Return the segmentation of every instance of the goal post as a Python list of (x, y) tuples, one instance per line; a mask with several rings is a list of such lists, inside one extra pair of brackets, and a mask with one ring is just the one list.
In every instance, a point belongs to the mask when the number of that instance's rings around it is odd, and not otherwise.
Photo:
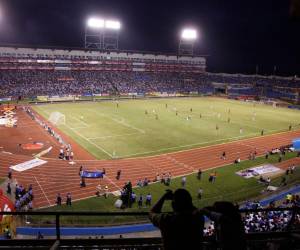
[(65, 115), (61, 113), (56, 111), (57, 112), (52, 112), (50, 115), (48, 120), (53, 124), (57, 126), (61, 125), (65, 125), (66, 120)]

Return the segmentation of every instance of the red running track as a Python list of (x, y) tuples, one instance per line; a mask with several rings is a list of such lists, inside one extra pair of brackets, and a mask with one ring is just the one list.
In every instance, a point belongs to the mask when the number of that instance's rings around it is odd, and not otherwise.
[[(56, 196), (59, 191), (64, 197), (67, 192), (71, 192), (73, 200), (77, 200), (87, 198), (95, 195), (96, 187), (99, 183), (99, 179), (88, 179), (86, 182), (88, 187), (80, 188), (79, 183), (80, 181), (78, 173), (80, 165), (83, 165), (85, 170), (101, 170), (105, 167), (107, 175), (101, 182), (101, 185), (108, 185), (110, 191), (115, 191), (120, 189), (126, 181), (131, 180), (134, 186), (138, 180), (146, 177), (152, 181), (157, 174), (171, 172), (172, 177), (190, 174), (197, 171), (199, 168), (204, 169), (216, 168), (231, 163), (239, 156), (243, 161), (248, 158), (250, 152), (256, 150), (258, 155), (262, 155), (268, 150), (285, 145), (290, 144), (293, 138), (300, 137), (300, 131), (282, 132), (281, 133), (216, 145), (194, 149), (154, 156), (137, 158), (113, 160), (75, 160), (76, 164), (71, 166), (68, 162), (53, 158), (41, 158), (48, 162), (44, 165), (20, 173), (14, 171), (13, 176), (19, 183), (26, 185), (33, 184), (35, 198), (33, 206), (37, 208), (55, 205)], [(0, 176), (6, 176), (10, 165), (14, 165), (32, 159), (31, 155), (9, 154), (0, 152)], [(117, 170), (122, 169), (121, 179), (117, 181), (115, 178)], [(219, 158), (224, 150), (227, 156), (226, 161)]]

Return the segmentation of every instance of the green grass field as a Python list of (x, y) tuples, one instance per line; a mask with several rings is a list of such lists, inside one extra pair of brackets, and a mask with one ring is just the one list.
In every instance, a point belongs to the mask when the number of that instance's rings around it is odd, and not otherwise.
[[(32, 106), (35, 110), (48, 120), (52, 112), (59, 112), (65, 115), (65, 124), (58, 126), (63, 132), (72, 138), (99, 159), (121, 158), (151, 155), (193, 148), (260, 135), (262, 128), (266, 134), (287, 130), (290, 124), (295, 128), (299, 128), (300, 112), (295, 110), (280, 108), (275, 108), (265, 105), (208, 97), (199, 98), (183, 98), (128, 100), (119, 101), (118, 108), (116, 101), (53, 104)], [(242, 133), (239, 132), (242, 127)]]

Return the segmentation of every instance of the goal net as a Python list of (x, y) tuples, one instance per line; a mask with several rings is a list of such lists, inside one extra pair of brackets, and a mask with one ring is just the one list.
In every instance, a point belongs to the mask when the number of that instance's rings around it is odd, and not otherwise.
[(65, 115), (59, 112), (52, 112), (50, 115), (49, 120), (51, 123), (57, 126), (60, 125), (65, 125)]

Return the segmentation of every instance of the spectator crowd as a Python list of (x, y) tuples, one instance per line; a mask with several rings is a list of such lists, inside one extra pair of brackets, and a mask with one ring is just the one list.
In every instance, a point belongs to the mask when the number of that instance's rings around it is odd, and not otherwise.
[(249, 76), (236, 74), (192, 73), (157, 71), (158, 72), (136, 71), (123, 71), (107, 70), (103, 71), (82, 69), (83, 70), (56, 70), (34, 69), (29, 70), (15, 69), (0, 69), (0, 97), (6, 97), (10, 96), (19, 97), (32, 97), (44, 95), (48, 96), (67, 95), (90, 95), (103, 93), (108, 94), (140, 93), (163, 92), (176, 93), (174, 92), (186, 93), (190, 92), (209, 93), (213, 93), (217, 82), (220, 86), (229, 85), (227, 89), (229, 95), (249, 95), (258, 96), (263, 95), (269, 98), (276, 98), (281, 97), (294, 98), (294, 93), (292, 87), (300, 86), (300, 81), (295, 78), (290, 78), (286, 79), (278, 77), (269, 77), (250, 75)]

